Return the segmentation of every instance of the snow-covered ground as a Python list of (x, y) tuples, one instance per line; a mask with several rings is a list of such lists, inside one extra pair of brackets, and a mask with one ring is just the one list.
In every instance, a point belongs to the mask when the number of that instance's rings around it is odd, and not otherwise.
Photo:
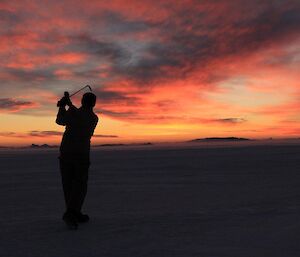
[(77, 231), (68, 231), (61, 219), (64, 205), (57, 160), (57, 149), (45, 150), (2, 150), (0, 154), (0, 256), (7, 257), (101, 257), (167, 257), (291, 257), (300, 256), (300, 145), (261, 145), (259, 146), (201, 148), (175, 147), (171, 148), (143, 147), (117, 149), (113, 148), (93, 150), (88, 193), (84, 209), (91, 217), (90, 223), (81, 225)]

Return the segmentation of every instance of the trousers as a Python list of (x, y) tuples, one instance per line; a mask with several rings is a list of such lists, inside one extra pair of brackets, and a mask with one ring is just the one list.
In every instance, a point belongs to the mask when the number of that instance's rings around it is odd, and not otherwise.
[(86, 196), (87, 192), (88, 173), (90, 164), (88, 162), (80, 160), (65, 160), (60, 158), (59, 160), (61, 176), (65, 202), (67, 211), (71, 211), (80, 212)]

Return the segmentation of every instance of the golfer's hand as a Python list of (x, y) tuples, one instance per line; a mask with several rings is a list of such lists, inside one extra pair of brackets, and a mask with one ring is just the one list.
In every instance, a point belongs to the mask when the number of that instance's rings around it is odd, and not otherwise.
[(57, 107), (65, 107), (66, 106), (66, 102), (65, 97), (62, 97), (57, 103)]
[(70, 106), (68, 107), (72, 106), (72, 103), (70, 99), (69, 94), (68, 92), (65, 92), (65, 96), (63, 97), (65, 102), (65, 105)]

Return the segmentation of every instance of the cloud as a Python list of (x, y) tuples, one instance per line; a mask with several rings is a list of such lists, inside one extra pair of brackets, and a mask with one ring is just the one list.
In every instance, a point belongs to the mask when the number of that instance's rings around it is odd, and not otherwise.
[(132, 111), (128, 112), (124, 112), (120, 111), (120, 113), (118, 110), (118, 112), (110, 110), (102, 109), (97, 109), (96, 112), (100, 114), (101, 116), (101, 114), (115, 118), (126, 118), (131, 117), (136, 115), (137, 113)]
[(119, 46), (116, 42), (106, 41), (101, 41), (94, 38), (91, 35), (87, 34), (78, 34), (80, 35), (75, 35), (70, 37), (70, 44), (66, 45), (66, 49), (75, 51), (76, 52), (81, 52), (89, 54), (93, 57), (93, 56), (104, 58), (106, 57), (111, 59), (113, 61), (117, 61), (121, 59), (128, 58), (128, 54), (125, 49)]
[(57, 136), (62, 136), (63, 132), (57, 131), (31, 131), (27, 133), (28, 136), (33, 137), (42, 137)]
[[(266, 2), (260, 3), (255, 1), (251, 4), (247, 4), (249, 15), (240, 16), (237, 14), (246, 9), (241, 1), (236, 1), (226, 4), (221, 0), (219, 5), (214, 1), (214, 9), (200, 10), (196, 7), (202, 6), (195, 3), (180, 9), (181, 5), (174, 5), (169, 15), (166, 20), (157, 22), (152, 21), (147, 23), (147, 32), (150, 29), (159, 31), (157, 38), (148, 42), (143, 49), (143, 51), (134, 62), (128, 62), (124, 65), (115, 64), (113, 68), (113, 72), (131, 79), (137, 80), (144, 83), (148, 83), (152, 81), (165, 80), (171, 81), (179, 78), (183, 78), (193, 71), (197, 70), (202, 66), (206, 67), (213, 62), (223, 59), (250, 55), (262, 49), (283, 41), (289, 38), (294, 38), (299, 35), (298, 28), (300, 20), (299, 12), (300, 8), (299, 4), (290, 4), (290, 6), (282, 3), (274, 7)], [(235, 11), (235, 15), (231, 19), (226, 16), (231, 11)], [(146, 22), (139, 21), (142, 25)]]
[(3, 137), (9, 137), (22, 138), (27, 136), (25, 135), (13, 132), (0, 132), (0, 136)]
[(36, 104), (30, 101), (23, 101), (10, 98), (0, 98), (0, 111), (19, 111), (23, 109), (32, 108), (36, 106)]
[(97, 134), (93, 135), (93, 137), (100, 138), (118, 138), (118, 136), (116, 135), (106, 135)]
[(15, 24), (19, 22), (21, 20), (19, 16), (15, 13), (11, 11), (7, 10), (5, 10), (1, 9), (0, 12), (1, 21), (4, 22), (11, 24)]
[(33, 69), (27, 70), (20, 68), (7, 68), (3, 69), (4, 74), (6, 74), (7, 75), (9, 79), (13, 80), (31, 82), (35, 82), (37, 81), (41, 83), (42, 81), (49, 80), (53, 80), (55, 77), (53, 73), (54, 72), (49, 69)]
[[(167, 124), (217, 124), (221, 126), (236, 125), (246, 126), (254, 120), (267, 116), (294, 116), (299, 106), (291, 96), (283, 109), (266, 105), (273, 92), (280, 92), (283, 96), (289, 91), (299, 92), (299, 47), (300, 2), (295, 0), (260, 0), (246, 1), (240, 0), (200, 1), (196, 0), (178, 1), (167, 0), (158, 2), (131, 0), (131, 8), (125, 8), (128, 1), (74, 1), (68, 0), (43, 3), (33, 0), (24, 5), (20, 1), (12, 0), (4, 3), (0, 12), (1, 21), (0, 52), (0, 79), (4, 93), (0, 103), (0, 111), (17, 111), (27, 108), (32, 108), (27, 112), (36, 116), (45, 110), (54, 112), (48, 101), (38, 95), (29, 95), (28, 90), (34, 88), (57, 95), (67, 88), (74, 89), (76, 85), (90, 83), (98, 97), (97, 107), (101, 114), (123, 121), (148, 124), (156, 123)], [(267, 84), (270, 89), (267, 95), (261, 95), (259, 110), (255, 108), (256, 101), (250, 91), (254, 88), (265, 88)], [(291, 79), (286, 83), (273, 80), (274, 74)], [(32, 132), (32, 136), (60, 136), (45, 132)], [(234, 77), (247, 77), (248, 82), (240, 81), (233, 83)], [(29, 100), (23, 101), (10, 98), (11, 95)], [(235, 116), (251, 117), (249, 122)], [(274, 102), (279, 103), (281, 99), (274, 97)], [(245, 102), (249, 103), (249, 109), (244, 107)], [(243, 97), (239, 94), (233, 92), (243, 92)]]
[(227, 124), (237, 124), (246, 122), (247, 120), (243, 118), (222, 118), (224, 119), (219, 119), (212, 120), (210, 121), (220, 123)]
[(102, 12), (100, 16), (98, 15), (91, 16), (90, 21), (91, 26), (95, 25), (95, 21), (97, 21), (101, 23), (103, 22), (104, 23), (103, 28), (106, 33), (110, 34), (114, 34), (126, 36), (131, 33), (145, 32), (148, 28), (149, 29), (151, 24), (141, 19), (131, 19), (130, 17), (126, 17), (122, 14), (115, 11), (110, 10), (106, 10)]
[(30, 131), (25, 133), (7, 132), (2, 132), (1, 131), (0, 136), (5, 137), (23, 138), (40, 137), (45, 137), (60, 136), (64, 133), (57, 131)]
[(105, 89), (97, 89), (94, 92), (97, 96), (100, 103), (110, 103), (114, 102), (115, 103), (120, 103), (135, 104), (139, 101), (138, 97), (130, 96), (131, 95), (125, 92), (117, 91), (116, 91)]
[[(41, 137), (58, 136), (62, 136), (63, 134), (63, 132), (57, 131), (31, 131), (27, 133), (28, 136), (33, 137)], [(100, 138), (116, 138), (119, 136), (115, 135), (108, 135), (94, 134), (93, 137)]]
[[(140, 87), (152, 83), (172, 81), (184, 78), (190, 74), (197, 71), (204, 82), (206, 77), (214, 77), (215, 72), (208, 68), (213, 63), (219, 62), (224, 59), (249, 55), (271, 45), (278, 44), (299, 35), (298, 31), (300, 4), (294, 1), (278, 1), (272, 4), (268, 1), (252, 1), (246, 4), (242, 1), (215, 1), (210, 4), (197, 1), (190, 1), (184, 4), (178, 2), (174, 3), (157, 4), (155, 8), (164, 10), (165, 15), (160, 17), (135, 17), (121, 8), (113, 9), (113, 3), (100, 11), (93, 10), (81, 3), (78, 7), (86, 10), (87, 15), (76, 16), (76, 7), (68, 18), (61, 16), (62, 26), (44, 31), (41, 29), (34, 33), (23, 34), (22, 40), (12, 40), (18, 44), (29, 41), (28, 47), (35, 46), (29, 49), (20, 44), (23, 50), (19, 49), (14, 56), (17, 57), (21, 54), (36, 57), (26, 59), (34, 65), (32, 70), (5, 69), (7, 73), (21, 80), (37, 80), (41, 79), (50, 80), (55, 78), (55, 69), (61, 69), (63, 64), (58, 62), (54, 67), (46, 67), (53, 62), (47, 62), (44, 57), (65, 60), (77, 65), (69, 67), (76, 80), (76, 76), (99, 80), (100, 69), (99, 64), (105, 63), (109, 68), (109, 77), (134, 80), (140, 82)], [(22, 17), (22, 21), (32, 22), (32, 18), (26, 11), (22, 16), (19, 12), (3, 11), (6, 24), (14, 21), (11, 17)], [(76, 17), (80, 29), (72, 31), (65, 31), (68, 22), (76, 23)], [(37, 57), (44, 59), (43, 70), (36, 65), (40, 62)], [(145, 0), (140, 3), (145, 9), (150, 8)], [(85, 61), (75, 54), (87, 55)], [(53, 19), (48, 20), (55, 24), (54, 18), (58, 18), (56, 12)], [(49, 9), (55, 9), (53, 5), (48, 5)], [(74, 54), (72, 58), (65, 56), (68, 54)], [(34, 19), (43, 19), (41, 15)], [(36, 7), (46, 11), (37, 4)], [(61, 57), (57, 57), (58, 51)]]
[[(25, 133), (7, 132), (0, 132), (0, 136), (2, 137), (6, 137), (25, 138), (38, 137), (42, 138), (55, 137), (61, 137), (63, 134), (63, 132), (59, 131), (51, 131), (53, 130), (46, 131), (42, 131), (35, 130)], [(118, 138), (118, 136), (116, 135), (110, 135), (94, 134), (93, 137), (98, 138)]]

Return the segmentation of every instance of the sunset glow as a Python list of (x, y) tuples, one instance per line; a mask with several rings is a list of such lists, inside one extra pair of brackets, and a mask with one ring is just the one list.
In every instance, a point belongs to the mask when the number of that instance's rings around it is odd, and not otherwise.
[[(214, 136), (231, 136), (255, 138), (282, 138), (299, 137), (300, 133), (300, 0), (261, 1), (225, 0), (217, 1), (175, 0), (153, 1), (148, 0), (72, 1), (5, 0), (0, 2), (0, 53), (1, 57), (0, 72), (1, 87), (0, 106), (0, 145), (25, 145), (33, 143), (59, 144), (63, 128), (55, 124), (56, 103), (65, 91), (73, 92), (87, 84), (91, 85), (98, 98), (96, 110), (100, 120), (93, 139), (93, 144), (132, 142), (174, 142)], [(80, 95), (71, 100), (79, 106)]]

